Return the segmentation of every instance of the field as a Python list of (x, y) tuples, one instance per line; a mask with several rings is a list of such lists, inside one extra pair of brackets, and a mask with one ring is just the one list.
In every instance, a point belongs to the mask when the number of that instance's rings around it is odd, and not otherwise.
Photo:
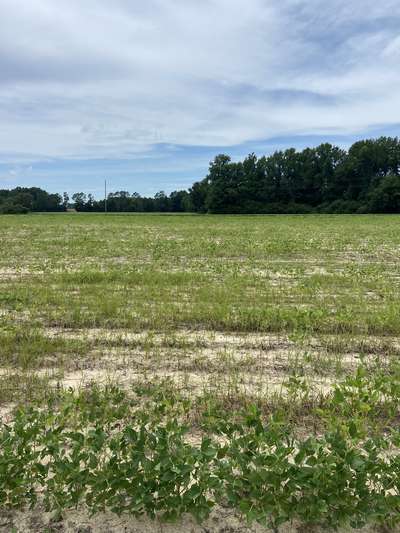
[[(360, 502), (359, 526), (365, 514), (368, 522), (394, 527), (399, 510), (399, 458), (396, 451), (400, 392), (400, 222), (399, 216), (308, 215), (304, 216), (237, 216), (50, 214), (0, 217), (0, 413), (11, 429), (18, 405), (28, 417), (63, 409), (64, 403), (91, 410), (89, 396), (103, 407), (102, 416), (116, 399), (126, 408), (118, 423), (147, 412), (155, 431), (169, 420), (187, 428), (184, 438), (195, 449), (199, 446), (212, 461), (220, 454), (233, 463), (231, 473), (245, 467), (231, 449), (217, 452), (228, 441), (258, 434), (258, 452), (273, 444), (262, 439), (256, 425), (268, 424), (272, 431), (290, 433), (291, 448), (285, 451), (287, 459), (303, 445), (325, 450), (347, 445), (354, 456), (361, 448), (368, 451), (369, 464), (365, 453), (349, 461), (349, 476), (360, 470), (368, 477), (367, 465), (391, 459), (387, 485), (378, 486), (380, 502), (369, 517), (372, 499)], [(169, 531), (260, 531), (263, 511), (254, 495), (245, 503), (249, 490), (234, 491), (231, 487), (207, 519), (207, 499), (191, 493), (191, 506), (183, 506), (185, 525), (163, 525), (123, 516), (115, 522), (111, 513), (98, 525), (74, 511), (74, 527), (48, 513), (49, 528), (78, 531), (79, 520), (98, 531)], [(303, 517), (300, 506), (293, 517), (288, 515), (294, 501), (281, 502), (273, 520), (265, 519), (276, 531), (285, 517), (301, 530), (330, 521), (332, 508), (321, 508), (322, 495), (313, 484), (316, 509)], [(42, 531), (45, 512), (6, 510), (0, 517), (0, 530)], [(0, 495), (11, 509), (11, 494), (16, 490), (15, 508), (32, 500), (26, 489), (0, 486)], [(357, 485), (338, 514), (337, 524), (355, 506)], [(208, 529), (202, 529), (185, 516), (188, 511), (206, 522)], [(236, 509), (251, 522), (248, 526), (232, 514)], [(97, 506), (100, 512), (118, 509), (113, 499), (113, 505)], [(342, 438), (340, 446), (328, 440), (334, 433)], [(378, 451), (375, 459), (369, 447), (373, 441)], [(294, 463), (304, 466), (306, 452)], [(204, 435), (213, 441), (209, 454)], [(168, 515), (177, 504), (174, 499), (166, 510)], [(220, 428), (227, 420), (238, 426)], [(61, 491), (64, 496), (71, 493), (71, 485)], [(383, 472), (374, 472), (382, 485)], [(11, 456), (22, 460), (20, 452)]]

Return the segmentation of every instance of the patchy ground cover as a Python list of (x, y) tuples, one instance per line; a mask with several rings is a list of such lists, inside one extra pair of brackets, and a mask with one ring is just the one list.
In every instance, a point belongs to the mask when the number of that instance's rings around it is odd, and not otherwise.
[[(48, 214), (0, 217), (0, 412), (4, 422), (12, 423), (15, 407), (45, 406), (67, 388), (77, 395), (101, 387), (117, 386), (127, 396), (153, 398), (156, 390), (163, 398), (176, 395), (188, 406), (184, 422), (189, 425), (188, 439), (203, 436), (203, 413), (239, 413), (257, 406), (263, 421), (280, 414), (299, 443), (311, 436), (322, 437), (339, 419), (341, 430), (355, 420), (358, 445), (377, 435), (390, 439), (398, 420), (397, 362), (400, 351), (400, 218), (396, 216), (207, 216)], [(37, 508), (29, 513), (7, 511), (0, 520), (0, 530), (41, 531), (47, 526), (72, 531), (86, 526), (94, 531), (118, 530), (139, 531), (256, 531), (259, 526), (244, 524), (235, 512), (256, 520), (246, 508), (231, 509), (224, 496), (202, 527), (186, 518), (175, 526), (133, 522), (131, 518), (89, 519), (85, 508), (69, 512), (62, 520)], [(389, 490), (398, 498), (398, 480)], [(294, 524), (291, 529), (303, 527), (295, 515)], [(370, 520), (384, 523), (378, 515)]]

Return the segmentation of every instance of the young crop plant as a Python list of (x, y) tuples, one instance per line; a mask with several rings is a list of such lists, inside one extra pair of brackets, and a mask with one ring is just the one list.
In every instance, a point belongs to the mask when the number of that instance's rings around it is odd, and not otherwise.
[(68, 392), (51, 401), (48, 407), (19, 409), (10, 423), (2, 424), (0, 436), (0, 507), (4, 509), (41, 506), (48, 511), (64, 512), (83, 504), (92, 514), (102, 511), (176, 521), (188, 513), (201, 522), (205, 521), (215, 506), (223, 504), (238, 512), (250, 523), (255, 521), (277, 532), (283, 523), (294, 521), (305, 524), (333, 528), (349, 525), (355, 528), (371, 523), (393, 527), (400, 522), (400, 456), (397, 450), (400, 436), (396, 431), (387, 436), (365, 436), (360, 433), (352, 422), (315, 437), (295, 438), (284, 419), (274, 416), (264, 419), (256, 406), (238, 414), (234, 422), (215, 412), (207, 431), (195, 445), (188, 438), (190, 428), (181, 421), (187, 409), (181, 409), (176, 399), (155, 392), (158, 402), (141, 398), (133, 400), (117, 386), (79, 394)]

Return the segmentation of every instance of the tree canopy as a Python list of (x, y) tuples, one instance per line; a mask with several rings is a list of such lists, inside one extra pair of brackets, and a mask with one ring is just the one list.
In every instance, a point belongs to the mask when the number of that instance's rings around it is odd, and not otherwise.
[[(188, 212), (207, 213), (302, 213), (314, 212), (331, 213), (400, 213), (400, 138), (383, 137), (355, 142), (348, 150), (326, 143), (299, 151), (293, 148), (277, 151), (268, 156), (257, 157), (253, 152), (242, 161), (233, 161), (229, 155), (219, 153), (210, 164), (208, 174), (204, 179), (193, 184), (189, 191), (175, 191), (168, 195), (161, 191), (151, 198), (124, 191), (111, 192), (107, 198), (107, 210), (111, 212)], [(74, 193), (70, 205), (68, 195), (49, 194), (38, 188), (17, 188), (11, 191), (0, 191), (0, 212), (61, 211), (71, 205), (78, 211), (104, 211), (104, 202), (82, 192)]]
[(21, 214), (31, 212), (40, 212), (47, 211), (54, 212), (66, 210), (68, 201), (65, 196), (63, 197), (58, 194), (50, 194), (40, 188), (34, 187), (28, 188), (18, 187), (12, 190), (0, 189), (0, 214)]

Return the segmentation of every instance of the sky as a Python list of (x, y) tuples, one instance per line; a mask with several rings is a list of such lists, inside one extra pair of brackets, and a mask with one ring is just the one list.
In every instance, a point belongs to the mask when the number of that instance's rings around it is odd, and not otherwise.
[(400, 0), (111, 0), (0, 0), (0, 188), (23, 186), (40, 186), (51, 192), (86, 192), (101, 197), (105, 178), (111, 191), (125, 190), (145, 195), (185, 188), (206, 175), (210, 160), (218, 153), (228, 153), (236, 161), (252, 151), (261, 156), (283, 148), (312, 146), (326, 141), (346, 147), (357, 139), (400, 134)]

